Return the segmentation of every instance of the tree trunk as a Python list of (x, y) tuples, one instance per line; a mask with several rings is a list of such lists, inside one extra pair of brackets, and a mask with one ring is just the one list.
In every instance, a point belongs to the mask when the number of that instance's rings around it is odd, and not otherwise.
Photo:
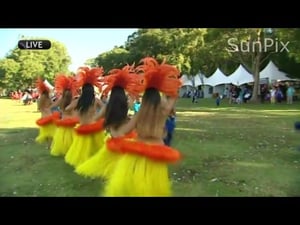
[(261, 53), (257, 52), (256, 56), (255, 57), (252, 65), (252, 69), (254, 77), (254, 83), (252, 96), (251, 101), (254, 102), (258, 102), (259, 98), (258, 98), (260, 83), (260, 75), (259, 77), (260, 69), (260, 63)]
[(262, 50), (264, 47), (264, 41), (263, 43), (264, 38), (264, 34), (260, 28), (257, 32), (257, 36), (253, 39), (252, 40), (252, 45), (255, 43), (259, 42), (259, 45), (255, 45), (254, 51), (253, 54), (254, 54), (252, 66), (254, 78), (254, 84), (252, 96), (251, 100), (256, 103), (258, 102), (259, 98), (258, 96), (260, 88), (260, 67), (262, 55)]

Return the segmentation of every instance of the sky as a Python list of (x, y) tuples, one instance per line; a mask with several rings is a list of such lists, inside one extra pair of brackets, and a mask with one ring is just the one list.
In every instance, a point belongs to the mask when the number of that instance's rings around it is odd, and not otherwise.
[(83, 65), (87, 59), (98, 57), (97, 56), (102, 53), (108, 51), (112, 49), (116, 46), (124, 45), (129, 35), (138, 30), (133, 28), (129, 29), (114, 28), (108, 29), (99, 28), (91, 29), (37, 29), (39, 28), (33, 29), (6, 29), (0, 28), (0, 59), (4, 57), (8, 52), (16, 47), (18, 43), (22, 36), (29, 37), (37, 37), (53, 39), (65, 45), (73, 63), (68, 67), (72, 71), (76, 71), (77, 68)]

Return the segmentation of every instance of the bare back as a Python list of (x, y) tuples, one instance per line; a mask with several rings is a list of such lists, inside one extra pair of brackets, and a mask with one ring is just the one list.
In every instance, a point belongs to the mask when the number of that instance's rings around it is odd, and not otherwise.
[[(158, 117), (154, 118), (153, 124), (154, 123), (155, 123), (156, 131), (154, 135), (152, 129), (145, 129), (145, 126), (143, 122), (138, 123), (136, 129), (138, 134), (137, 139), (139, 141), (147, 143), (160, 144), (164, 144), (163, 140), (165, 133), (165, 125), (166, 117), (164, 113), (164, 107), (161, 107), (161, 115)], [(146, 123), (149, 121), (145, 120)], [(153, 125), (154, 124), (150, 125), (153, 126)]]
[(94, 104), (89, 107), (88, 111), (82, 114), (81, 113), (80, 115), (78, 111), (79, 119), (79, 121), (81, 125), (86, 124), (90, 124), (95, 122), (95, 118), (97, 107), (96, 101)]
[(44, 97), (42, 97), (38, 100), (37, 105), (38, 103), (38, 108), (41, 113), (41, 117), (44, 118), (42, 117), (50, 116), (52, 114), (51, 109), (52, 100), (50, 98)]

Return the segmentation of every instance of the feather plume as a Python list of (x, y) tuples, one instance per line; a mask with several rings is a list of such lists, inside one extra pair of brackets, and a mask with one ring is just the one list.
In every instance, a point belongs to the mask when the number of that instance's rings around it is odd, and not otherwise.
[(167, 96), (176, 97), (178, 96), (178, 90), (181, 86), (182, 84), (179, 78), (180, 72), (175, 66), (168, 64), (164, 61), (160, 64), (153, 58), (151, 57), (147, 57), (141, 60), (143, 64), (137, 67), (136, 70), (143, 73), (144, 74), (145, 84), (145, 89), (152, 88), (158, 89), (161, 92), (167, 95)]
[(88, 83), (101, 89), (101, 84), (100, 79), (103, 75), (104, 71), (102, 67), (88, 68), (90, 67), (81, 67), (78, 69), (77, 78), (77, 83), (79, 87), (82, 87), (83, 85)]
[(104, 84), (107, 85), (103, 92), (104, 95), (107, 95), (110, 90), (114, 87), (118, 86), (123, 88), (130, 94), (136, 96), (144, 90), (144, 87), (143, 76), (135, 73), (135, 71), (134, 66), (127, 65), (121, 69), (112, 69), (109, 73), (109, 75), (105, 76), (103, 80)]
[(56, 89), (57, 93), (62, 94), (64, 90), (70, 90), (72, 94), (72, 96), (74, 96), (79, 93), (77, 93), (77, 88), (75, 77), (71, 76), (67, 76), (63, 74), (58, 74), (55, 79), (55, 91)]
[(39, 94), (41, 94), (45, 92), (49, 92), (50, 90), (45, 84), (42, 78), (40, 77), (38, 77), (36, 81), (36, 87), (38, 90)]
[(110, 151), (125, 154), (123, 153), (139, 155), (158, 161), (163, 161), (167, 163), (173, 163), (179, 161), (182, 157), (182, 156), (178, 150), (161, 144), (151, 144), (142, 142), (135, 139), (131, 139), (126, 137), (118, 137), (114, 138), (109, 138), (106, 143)]
[(94, 133), (102, 131), (104, 129), (103, 124), (104, 124), (104, 120), (103, 118), (93, 123), (89, 124), (84, 124), (79, 126), (75, 128), (76, 133), (80, 135), (85, 135)]

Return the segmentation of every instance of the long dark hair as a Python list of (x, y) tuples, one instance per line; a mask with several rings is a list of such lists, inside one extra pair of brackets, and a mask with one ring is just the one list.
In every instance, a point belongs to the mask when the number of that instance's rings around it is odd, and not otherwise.
[(142, 99), (142, 103), (138, 113), (136, 130), (137, 132), (139, 137), (146, 138), (163, 138), (163, 127), (165, 123), (165, 121), (167, 117), (163, 115), (161, 97), (159, 92), (157, 89), (153, 88), (147, 88), (144, 93)]
[(77, 110), (78, 110), (81, 115), (87, 112), (90, 106), (94, 104), (95, 100), (94, 88), (92, 84), (88, 83), (85, 83), (82, 88), (82, 92), (77, 104), (78, 105), (74, 108)]
[(122, 124), (126, 121), (128, 112), (128, 106), (127, 97), (123, 88), (118, 86), (116, 86), (112, 88), (112, 89), (110, 97), (106, 107), (105, 115), (105, 119), (104, 126), (106, 127), (110, 126), (115, 129), (119, 128)]
[(148, 104), (152, 105), (156, 110), (159, 105), (160, 105), (161, 101), (161, 97), (159, 91), (155, 88), (147, 88), (144, 93), (142, 98), (142, 102), (146, 102)]

